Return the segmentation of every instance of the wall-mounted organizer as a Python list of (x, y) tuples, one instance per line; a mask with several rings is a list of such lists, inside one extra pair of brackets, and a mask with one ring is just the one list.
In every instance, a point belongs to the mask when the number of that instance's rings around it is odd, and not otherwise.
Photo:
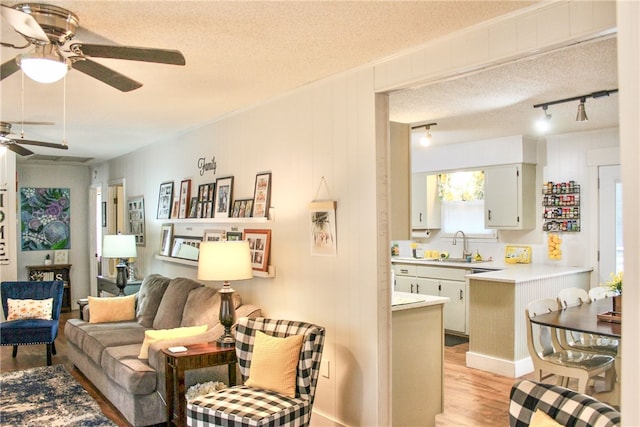
[(579, 232), (581, 228), (580, 220), (581, 216), (580, 209), (580, 186), (573, 181), (559, 183), (549, 182), (543, 184), (542, 191), (543, 196), (542, 200), (542, 204), (544, 208), (543, 217), (543, 231), (556, 232)]

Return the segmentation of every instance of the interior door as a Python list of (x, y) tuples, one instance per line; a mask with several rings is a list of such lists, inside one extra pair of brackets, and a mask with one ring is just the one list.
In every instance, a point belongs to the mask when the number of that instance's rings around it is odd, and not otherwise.
[(623, 253), (622, 216), (622, 185), (619, 165), (611, 166), (600, 166), (598, 171), (599, 175), (599, 283), (605, 283), (609, 278), (610, 273), (622, 271), (623, 267)]

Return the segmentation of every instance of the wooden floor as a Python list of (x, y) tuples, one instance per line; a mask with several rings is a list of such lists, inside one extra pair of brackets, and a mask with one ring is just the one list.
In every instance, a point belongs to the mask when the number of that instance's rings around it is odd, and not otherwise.
[[(452, 426), (458, 427), (499, 426), (508, 426), (508, 408), (509, 392), (514, 380), (513, 379), (465, 367), (465, 354), (468, 349), (468, 344), (462, 344), (452, 347), (445, 347), (445, 411), (436, 417), (437, 427)], [(66, 320), (78, 316), (78, 311), (63, 313), (60, 325), (60, 334), (56, 341), (57, 355), (53, 357), (53, 364), (64, 364), (71, 373), (99, 404), (104, 414), (120, 426), (131, 426), (124, 418), (66, 358), (66, 342), (63, 331)], [(47, 365), (44, 345), (19, 346), (17, 359), (11, 357), (11, 346), (1, 346), (0, 373)]]

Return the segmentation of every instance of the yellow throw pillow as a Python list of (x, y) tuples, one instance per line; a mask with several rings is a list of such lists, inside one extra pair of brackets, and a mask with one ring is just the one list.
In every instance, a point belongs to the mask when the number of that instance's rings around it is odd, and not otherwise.
[(114, 322), (131, 320), (135, 320), (135, 304), (136, 294), (122, 297), (101, 298), (88, 296), (88, 301), (90, 313), (90, 323), (95, 323)]
[(43, 299), (44, 300), (24, 299), (15, 299), (7, 298), (8, 308), (8, 312), (7, 321), (27, 319), (33, 319), (52, 320), (53, 298)]
[(148, 354), (149, 346), (154, 343), (160, 341), (165, 341), (180, 338), (198, 335), (206, 332), (209, 326), (205, 324), (200, 326), (182, 327), (171, 329), (149, 330), (145, 331), (145, 336), (138, 358), (141, 359), (148, 359)]
[(550, 416), (541, 410), (540, 409), (536, 409), (530, 421), (530, 427), (562, 427), (562, 425), (558, 423)]
[(272, 390), (290, 397), (295, 397), (297, 368), (304, 335), (294, 335), (283, 338), (269, 336), (257, 330), (254, 344), (249, 375), (245, 385), (252, 387)]

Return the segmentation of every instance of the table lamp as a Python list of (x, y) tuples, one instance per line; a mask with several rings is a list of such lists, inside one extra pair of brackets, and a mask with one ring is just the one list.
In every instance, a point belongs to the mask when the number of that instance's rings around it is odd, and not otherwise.
[(116, 267), (117, 271), (116, 284), (120, 291), (118, 295), (124, 295), (124, 290), (128, 280), (127, 278), (128, 258), (136, 257), (137, 255), (135, 235), (126, 235), (119, 234), (115, 235), (105, 235), (103, 238), (103, 243), (102, 256), (105, 258), (115, 258), (120, 259)]
[(235, 321), (235, 310), (232, 298), (234, 291), (230, 286), (229, 281), (252, 279), (253, 275), (248, 241), (216, 241), (201, 243), (200, 247), (197, 278), (201, 280), (212, 281), (223, 281), (223, 288), (219, 291), (221, 299), (220, 304), (219, 320), (224, 327), (224, 334), (217, 339), (218, 344), (225, 347), (235, 346), (235, 339), (231, 333), (231, 328)]

